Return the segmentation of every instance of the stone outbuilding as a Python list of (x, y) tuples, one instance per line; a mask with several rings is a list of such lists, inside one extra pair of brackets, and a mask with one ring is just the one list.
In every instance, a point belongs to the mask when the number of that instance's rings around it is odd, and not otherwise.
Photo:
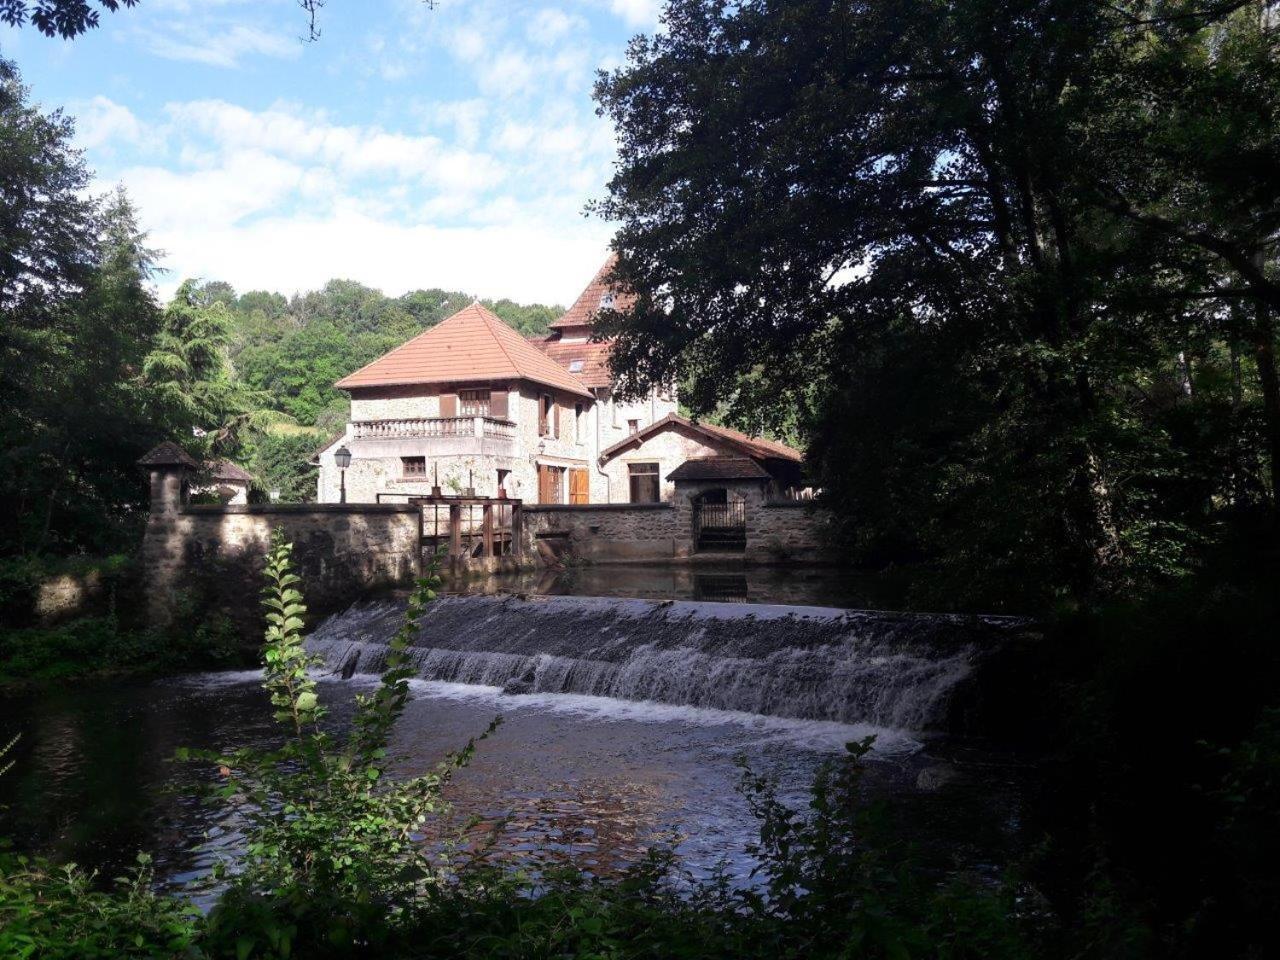
[(196, 482), (192, 484), (190, 492), (193, 496), (212, 499), (219, 503), (231, 505), (248, 504), (249, 494), (254, 478), (249, 472), (231, 461), (223, 459), (206, 462)]

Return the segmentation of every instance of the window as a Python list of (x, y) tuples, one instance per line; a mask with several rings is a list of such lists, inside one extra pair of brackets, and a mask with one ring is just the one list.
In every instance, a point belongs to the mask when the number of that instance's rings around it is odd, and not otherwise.
[(584, 407), (582, 403), (576, 403), (574, 407), (574, 432), (575, 442), (579, 445), (585, 444), (584, 413)]
[(570, 361), (568, 368), (570, 373), (581, 373), (584, 368), (584, 360), (580, 359), (575, 359)]
[(656, 503), (660, 501), (659, 484), (659, 465), (655, 463), (630, 463), (629, 467), (630, 499), (631, 503)]
[(600, 299), (599, 310), (606, 310), (610, 309), (614, 306), (615, 300), (612, 292), (605, 292)]
[(459, 410), (461, 416), (490, 416), (490, 389), (472, 389), (459, 391)]
[(418, 478), (425, 477), (427, 472), (426, 467), (425, 457), (421, 456), (415, 457), (401, 457), (402, 467), (402, 476), (406, 478)]
[(640, 421), (637, 419), (631, 419), (627, 421), (628, 425), (628, 434), (635, 434), (639, 432), (640, 426)]
[(497, 484), (498, 496), (504, 496), (508, 495), (507, 490), (507, 486), (511, 471), (506, 469), (497, 469)]
[(544, 393), (540, 398), (539, 425), (539, 432), (540, 436), (551, 436), (552, 432), (552, 424), (554, 413), (554, 402), (552, 396)]

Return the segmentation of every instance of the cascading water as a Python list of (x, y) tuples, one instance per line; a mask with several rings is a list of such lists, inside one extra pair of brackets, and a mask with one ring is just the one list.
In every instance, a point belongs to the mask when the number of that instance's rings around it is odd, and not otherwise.
[[(872, 724), (921, 732), (944, 727), (952, 696), (981, 660), (1019, 620), (851, 611), (825, 608), (569, 597), (469, 596), (440, 598), (426, 610), (410, 655), (422, 679), (499, 687), (508, 693), (569, 693), (720, 709), (800, 719)], [(334, 673), (377, 673), (385, 663), (388, 641), (403, 620), (403, 605), (388, 600), (360, 604), (323, 622), (308, 639), (308, 646)]]

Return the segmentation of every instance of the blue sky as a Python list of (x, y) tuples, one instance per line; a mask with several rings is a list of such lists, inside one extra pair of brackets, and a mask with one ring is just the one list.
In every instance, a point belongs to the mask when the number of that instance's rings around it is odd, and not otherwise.
[(572, 300), (604, 259), (610, 225), (583, 215), (585, 201), (601, 195), (615, 155), (609, 122), (595, 116), (590, 94), (596, 68), (618, 66), (630, 36), (657, 28), (659, 0), (442, 0), (432, 11), (417, 0), (329, 0), (321, 14), (319, 43), (300, 42), (307, 24), (294, 0), (142, 0), (138, 8), (104, 16), (101, 28), (70, 43), (0, 26), (0, 54), (17, 62), (34, 99), (47, 108), (62, 106), (77, 119), (79, 141), (102, 189), (124, 183), (169, 271), (157, 280), (165, 295), (186, 275), (227, 280), (241, 290), (266, 288), (288, 293), (319, 286), (332, 277), (352, 278), (393, 294), (420, 287), (460, 288), (478, 295), (564, 303)]

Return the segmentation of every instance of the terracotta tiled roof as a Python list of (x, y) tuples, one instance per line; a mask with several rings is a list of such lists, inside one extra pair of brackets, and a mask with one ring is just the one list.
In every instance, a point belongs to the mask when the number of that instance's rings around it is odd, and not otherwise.
[(181, 466), (196, 470), (199, 466), (198, 462), (177, 444), (171, 441), (164, 441), (142, 456), (137, 462), (139, 466)]
[(698, 427), (746, 448), (751, 455), (764, 458), (778, 458), (802, 462), (804, 458), (802, 453), (781, 442), (751, 436), (730, 428), (701, 422)]
[(709, 457), (691, 458), (674, 469), (666, 478), (672, 481), (699, 480), (758, 479), (768, 480), (771, 475), (750, 457), (713, 456)]
[(586, 397), (591, 396), (584, 384), (479, 303), (472, 303), (435, 326), (339, 381), (336, 386), (343, 389), (411, 384), (476, 382), (509, 379), (524, 379)]
[(220, 460), (206, 463), (205, 468), (214, 479), (228, 481), (250, 483), (253, 479), (252, 475), (236, 464), (228, 460)]
[(605, 279), (616, 263), (616, 254), (611, 254), (604, 264), (597, 272), (587, 287), (568, 310), (558, 319), (549, 325), (552, 330), (560, 330), (577, 327), (590, 327), (593, 323), (596, 315), (604, 305), (606, 296), (612, 294), (612, 309), (624, 310), (632, 304), (634, 297), (628, 294), (621, 294), (611, 290)]
[[(609, 366), (609, 357), (612, 347), (611, 342), (566, 342), (550, 339), (531, 341), (534, 346), (581, 380), (589, 388), (610, 387), (614, 381)], [(575, 369), (579, 361), (581, 366)]]
[(750, 437), (736, 430), (706, 423), (696, 423), (673, 412), (602, 451), (600, 456), (606, 459), (634, 444), (642, 443), (646, 438), (671, 426), (679, 426), (712, 439), (732, 444), (748, 456), (757, 459), (784, 459), (798, 463), (803, 462), (803, 454), (787, 445), (774, 441)]

